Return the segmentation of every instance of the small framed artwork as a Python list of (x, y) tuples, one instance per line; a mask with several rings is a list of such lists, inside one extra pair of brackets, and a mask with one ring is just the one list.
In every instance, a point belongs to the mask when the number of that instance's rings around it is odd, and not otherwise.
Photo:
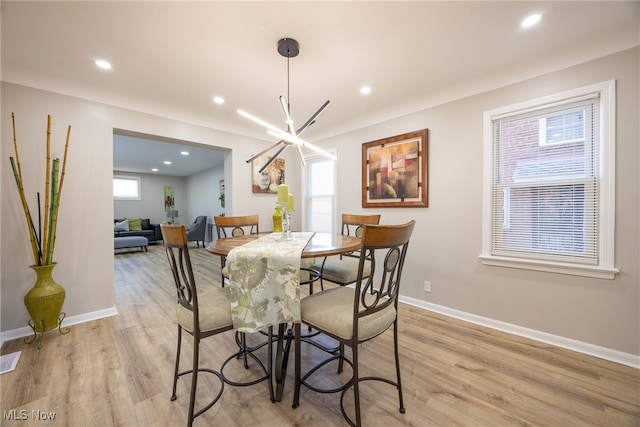
[(219, 192), (220, 194), (218, 198), (220, 202), (222, 208), (225, 208), (225, 181), (223, 180), (219, 180)]
[(270, 163), (264, 171), (260, 174), (260, 169), (266, 164), (271, 157), (265, 156), (261, 156), (252, 161), (252, 192), (254, 193), (277, 194), (277, 185), (285, 183), (285, 158), (277, 158)]
[(175, 209), (175, 204), (174, 187), (165, 186), (164, 189), (164, 204), (165, 212), (171, 211)]
[(362, 207), (428, 207), (427, 190), (427, 164), (428, 130), (425, 129), (383, 139), (369, 142), (362, 144)]

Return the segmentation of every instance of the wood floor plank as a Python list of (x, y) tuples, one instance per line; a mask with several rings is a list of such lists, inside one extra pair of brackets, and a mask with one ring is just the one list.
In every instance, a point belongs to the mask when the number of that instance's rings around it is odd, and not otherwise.
[[(421, 426), (640, 426), (640, 372), (635, 369), (402, 304), (399, 309), (400, 351), (406, 414), (399, 414), (396, 388), (386, 384), (368, 381), (362, 387), (363, 425), (386, 427), (400, 425)], [(0, 376), (2, 426), (97, 426), (180, 426), (185, 425), (190, 378), (181, 378), (178, 383), (178, 400), (170, 400), (176, 345), (175, 292), (162, 245), (149, 245), (149, 252), (134, 252), (115, 255), (115, 293), (118, 316), (73, 326), (69, 335), (47, 332), (41, 351), (19, 339), (3, 343), (2, 354), (22, 350), (22, 355), (16, 371)], [(249, 387), (225, 386), (221, 401), (195, 421), (195, 426), (347, 426), (339, 410), (339, 394), (319, 394), (303, 388), (298, 409), (292, 409), (293, 351), (282, 402), (271, 404), (265, 382)], [(361, 371), (364, 375), (394, 375), (392, 332), (388, 331), (360, 347)], [(200, 291), (220, 286), (220, 259), (195, 246), (190, 250)], [(233, 332), (229, 331), (201, 342), (201, 365), (216, 368), (237, 349)], [(197, 405), (204, 405), (219, 386), (214, 378), (203, 375), (199, 382)], [(325, 355), (313, 346), (303, 345), (303, 369)], [(350, 375), (348, 367), (342, 377), (329, 370), (318, 380), (325, 384), (338, 384)], [(192, 342), (184, 338), (181, 367), (186, 370), (191, 362)], [(35, 410), (56, 412), (54, 421), (35, 420), (31, 413)], [(241, 377), (253, 374), (232, 363), (229, 372)], [(8, 419), (22, 410), (28, 412), (27, 420)], [(350, 391), (345, 398), (346, 411), (353, 411)], [(250, 334), (248, 339), (255, 343), (265, 338), (258, 334)], [(256, 354), (266, 361), (266, 349)]]

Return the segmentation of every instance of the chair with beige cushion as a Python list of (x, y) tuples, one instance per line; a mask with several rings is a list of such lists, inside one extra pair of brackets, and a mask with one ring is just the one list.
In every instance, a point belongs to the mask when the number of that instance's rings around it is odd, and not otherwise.
[[(376, 380), (391, 384), (397, 388), (399, 401), (399, 413), (405, 413), (403, 401), (399, 359), (398, 354), (398, 298), (402, 272), (410, 238), (415, 224), (413, 220), (403, 225), (363, 225), (362, 240), (355, 287), (342, 286), (330, 289), (303, 298), (301, 302), (301, 322), (340, 342), (341, 351), (331, 356), (312, 367), (303, 375), (301, 371), (301, 323), (295, 324), (295, 375), (293, 407), (299, 406), (300, 390), (303, 385), (313, 391), (325, 393), (341, 392), (340, 403), (342, 414), (351, 426), (360, 426), (362, 421), (360, 405), (360, 385), (361, 381)], [(359, 353), (372, 347), (359, 348), (359, 344), (377, 337), (393, 326), (396, 379), (392, 380), (378, 376), (359, 377)], [(342, 372), (342, 365), (344, 361), (352, 366), (353, 376), (341, 386), (333, 389), (325, 389), (318, 387), (326, 379), (327, 369), (321, 369), (333, 361), (338, 361), (338, 372)], [(346, 413), (344, 402), (345, 393), (353, 388), (355, 420)], [(380, 363), (389, 358), (384, 354), (365, 352), (365, 355)], [(351, 347), (352, 360), (345, 359), (344, 346)], [(370, 278), (365, 278), (365, 264), (370, 263), (371, 267)], [(312, 377), (318, 371), (318, 377)], [(375, 400), (375, 395), (369, 398)]]
[[(351, 253), (341, 255), (338, 257), (325, 257), (322, 262), (316, 263), (310, 268), (320, 272), (320, 280), (321, 288), (324, 289), (324, 285), (323, 281), (327, 280), (343, 286), (356, 282), (358, 270), (358, 263), (360, 256), (359, 250)], [(380, 220), (380, 215), (366, 215), (342, 214), (342, 235), (355, 236), (361, 238), (364, 225), (378, 225)], [(368, 277), (370, 273), (370, 262), (365, 262), (364, 277)]]
[[(248, 215), (246, 216), (215, 216), (214, 221), (218, 239), (242, 236), (248, 234), (259, 234), (259, 215)], [(221, 282), (223, 288), (225, 285), (225, 280), (228, 280), (229, 276), (227, 267), (225, 266), (227, 257), (221, 256)]]
[[(177, 348), (171, 401), (177, 400), (176, 390), (178, 377), (191, 373), (191, 382), (187, 426), (191, 427), (194, 419), (212, 407), (222, 395), (225, 383), (239, 386), (256, 384), (262, 381), (268, 381), (271, 399), (274, 401), (272, 381), (272, 327), (268, 329), (269, 338), (268, 345), (267, 367), (254, 354), (242, 350), (232, 355), (223, 362), (219, 371), (199, 366), (200, 340), (233, 329), (231, 312), (229, 288), (210, 287), (206, 292), (199, 292), (196, 286), (189, 253), (187, 236), (184, 225), (171, 225), (165, 222), (160, 227), (168, 260), (177, 291), (176, 317), (178, 326)], [(224, 377), (223, 370), (227, 363), (242, 355), (249, 356), (256, 361), (260, 369), (257, 379), (243, 383), (233, 382)], [(195, 412), (195, 401), (198, 378), (203, 371), (219, 377), (220, 385), (219, 391), (207, 405)], [(179, 370), (182, 336), (183, 331), (193, 337), (193, 357), (191, 369), (184, 371)]]

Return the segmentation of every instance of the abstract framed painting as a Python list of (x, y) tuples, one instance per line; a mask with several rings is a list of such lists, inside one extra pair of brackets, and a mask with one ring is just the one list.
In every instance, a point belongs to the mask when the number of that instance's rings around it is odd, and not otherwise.
[(417, 131), (369, 142), (362, 144), (362, 207), (428, 207), (427, 188), (427, 165), (428, 129)]

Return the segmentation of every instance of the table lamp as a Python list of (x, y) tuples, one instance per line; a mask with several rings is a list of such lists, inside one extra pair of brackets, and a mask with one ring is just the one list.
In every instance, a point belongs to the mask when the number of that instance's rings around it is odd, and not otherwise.
[(167, 218), (171, 218), (171, 219), (170, 223), (173, 224), (175, 220), (175, 218), (179, 216), (177, 210), (168, 210), (166, 213)]

